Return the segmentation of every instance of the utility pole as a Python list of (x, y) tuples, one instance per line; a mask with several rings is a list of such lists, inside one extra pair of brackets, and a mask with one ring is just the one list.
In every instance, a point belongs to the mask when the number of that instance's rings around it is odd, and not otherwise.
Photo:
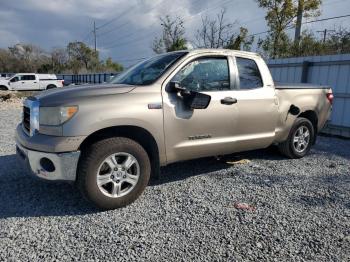
[(331, 30), (325, 29), (321, 31), (317, 31), (318, 33), (322, 33), (323, 35), (323, 43), (325, 43), (327, 38), (327, 33), (332, 32), (336, 31), (335, 30)]
[(96, 31), (96, 24), (94, 20), (93, 27), (94, 41), (94, 46), (95, 54), (97, 50), (97, 46)]
[(301, 33), (302, 20), (304, 8), (304, 0), (298, 0), (297, 20), (296, 22), (295, 35), (294, 41), (297, 46), (299, 46), (300, 37)]

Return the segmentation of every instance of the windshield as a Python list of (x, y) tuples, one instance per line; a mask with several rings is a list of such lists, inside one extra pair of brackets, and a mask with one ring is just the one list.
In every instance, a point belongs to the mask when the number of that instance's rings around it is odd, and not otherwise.
[(151, 84), (157, 80), (166, 70), (180, 58), (184, 56), (188, 52), (177, 52), (173, 53), (170, 53), (162, 55), (156, 56), (138, 64), (121, 74), (115, 77), (110, 83), (117, 84), (140, 85), (146, 85)]

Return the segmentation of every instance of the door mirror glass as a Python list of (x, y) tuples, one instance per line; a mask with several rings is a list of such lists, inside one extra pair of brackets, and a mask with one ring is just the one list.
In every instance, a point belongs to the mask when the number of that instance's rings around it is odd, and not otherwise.
[(209, 95), (197, 92), (190, 91), (183, 94), (183, 96), (184, 102), (186, 106), (193, 110), (194, 109), (206, 109), (209, 105), (211, 100), (211, 96)]

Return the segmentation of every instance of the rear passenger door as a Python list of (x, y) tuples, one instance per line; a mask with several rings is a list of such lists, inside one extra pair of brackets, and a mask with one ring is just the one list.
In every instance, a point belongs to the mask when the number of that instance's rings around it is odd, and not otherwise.
[(37, 80), (35, 75), (34, 74), (32, 75), (23, 75), (21, 79), (22, 85), (22, 90), (34, 90), (38, 89), (39, 85), (38, 81)]
[(234, 96), (238, 101), (236, 105), (237, 110), (235, 134), (237, 141), (235, 151), (256, 149), (269, 146), (273, 142), (275, 135), (275, 131), (278, 115), (278, 101), (275, 95), (275, 91), (273, 86), (264, 83), (264, 79), (261, 73), (261, 67), (266, 66), (262, 60), (256, 60), (253, 58), (249, 58), (236, 56), (234, 60), (236, 71), (236, 90)]

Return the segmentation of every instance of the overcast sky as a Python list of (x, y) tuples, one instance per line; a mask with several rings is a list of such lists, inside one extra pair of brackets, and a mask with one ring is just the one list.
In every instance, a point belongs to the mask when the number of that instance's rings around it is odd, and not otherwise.
[[(97, 29), (97, 45), (103, 59), (109, 56), (124, 64), (135, 63), (136, 59), (152, 55), (151, 44), (155, 36), (160, 34), (159, 17), (167, 14), (182, 17), (185, 21), (186, 34), (191, 40), (199, 26), (203, 16), (214, 16), (224, 7), (227, 11), (227, 20), (233, 22), (238, 20), (237, 30), (240, 25), (247, 27), (250, 33), (262, 32), (267, 29), (264, 18), (265, 10), (261, 9), (254, 0), (0, 0), (0, 47), (4, 48), (19, 43), (30, 43), (40, 46), (49, 52), (54, 47), (65, 47), (69, 41), (84, 41), (93, 47), (92, 21), (96, 21)], [(350, 14), (350, 0), (323, 0), (322, 13), (321, 18)], [(314, 31), (327, 29), (332, 29), (336, 26), (350, 27), (350, 17), (341, 19), (305, 25), (302, 29), (308, 28)]]

